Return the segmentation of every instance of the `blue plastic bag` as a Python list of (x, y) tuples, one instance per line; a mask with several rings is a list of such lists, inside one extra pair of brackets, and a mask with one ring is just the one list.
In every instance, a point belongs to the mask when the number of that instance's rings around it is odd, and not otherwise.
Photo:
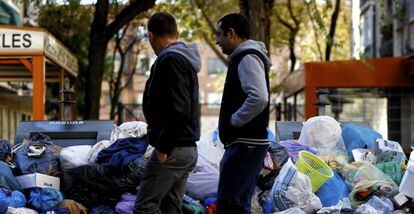
[[(40, 173), (44, 174), (49, 175), (55, 172), (59, 171), (59, 154), (57, 151), (57, 147), (53, 144), (51, 139), (48, 136), (41, 133), (38, 133), (31, 138), (29, 143), (25, 143), (17, 150), (15, 156), (14, 154), (13, 162), (16, 166), (20, 174)], [(35, 148), (39, 150), (44, 149), (44, 151), (38, 155), (30, 156), (34, 149)]]
[(345, 126), (345, 127), (342, 131), (342, 137), (346, 147), (350, 161), (354, 160), (352, 153), (352, 150), (359, 148), (361, 148), (370, 149), (373, 145), (373, 144), (376, 140), (377, 139), (382, 139), (382, 138), (381, 134), (373, 130), (350, 124), (350, 125)]
[(8, 141), (6, 140), (1, 140), (0, 143), (0, 159), (1, 161), (5, 161), (7, 158), (7, 157), (11, 155), (11, 147)]
[(62, 193), (54, 189), (50, 188), (33, 188), (30, 193), (30, 197), (29, 202), (36, 210), (43, 211), (49, 211), (58, 209), (60, 204), (63, 200), (63, 196)]
[(350, 190), (348, 186), (340, 176), (334, 171), (334, 175), (332, 179), (330, 179), (323, 184), (318, 190), (315, 194), (318, 196), (322, 203), (323, 207), (327, 207), (336, 205), (341, 199), (345, 197), (345, 198), (349, 196), (350, 192)]
[(1, 187), (12, 190), (22, 190), (22, 189), (19, 183), (16, 181), (11, 169), (10, 169), (9, 165), (2, 161), (0, 161), (0, 187)]
[(21, 207), (25, 207), (26, 205), (26, 199), (23, 193), (20, 192), (15, 190), (15, 191), (8, 190), (4, 188), (0, 188), (0, 213), (6, 213), (9, 206), (12, 207), (16, 208)]

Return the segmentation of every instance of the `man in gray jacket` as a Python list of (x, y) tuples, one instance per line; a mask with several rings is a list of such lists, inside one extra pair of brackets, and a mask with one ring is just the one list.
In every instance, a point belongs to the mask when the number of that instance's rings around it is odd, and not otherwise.
[(220, 112), (219, 125), (219, 136), (224, 145), (226, 150), (220, 165), (220, 177), (218, 191), (218, 214), (236, 214), (250, 213), (251, 201), (258, 175), (262, 167), (269, 143), (267, 131), (269, 120), (269, 83), (268, 72), (271, 64), (265, 45), (261, 42), (250, 40), (250, 26), (248, 20), (240, 14), (228, 14), (218, 21), (217, 43), (221, 48), (223, 53), (229, 55), (230, 60), (224, 88)]

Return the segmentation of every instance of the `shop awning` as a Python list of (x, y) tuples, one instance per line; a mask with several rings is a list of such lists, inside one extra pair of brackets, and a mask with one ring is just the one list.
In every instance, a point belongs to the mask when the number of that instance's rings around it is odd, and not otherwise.
[(63, 89), (65, 77), (68, 77), (71, 81), (71, 85), (74, 85), (78, 74), (78, 68), (77, 59), (68, 49), (49, 33), (43, 29), (39, 28), (20, 27), (0, 25), (0, 81), (6, 82), (33, 81), (33, 90), (32, 107), (33, 105), (32, 118), (35, 120), (43, 120), (45, 113), (45, 92), (46, 82), (60, 82), (61, 89)]

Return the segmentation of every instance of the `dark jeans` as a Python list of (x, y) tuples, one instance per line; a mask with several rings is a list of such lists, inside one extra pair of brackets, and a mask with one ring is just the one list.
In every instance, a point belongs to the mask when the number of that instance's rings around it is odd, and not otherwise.
[(182, 199), (184, 194), (187, 181), (189, 174), (195, 166), (197, 161), (197, 147), (175, 147), (164, 163), (159, 163), (154, 151), (143, 174), (139, 188), (136, 203), (135, 201), (134, 213), (151, 214), (157, 214), (161, 213), (170, 214), (178, 214), (182, 213)]
[(234, 144), (227, 148), (221, 161), (220, 170), (220, 175), (218, 191), (218, 195), (217, 214), (247, 214), (251, 213), (251, 201), (254, 191), (259, 173), (262, 168), (268, 147), (269, 146), (251, 146), (244, 144)]

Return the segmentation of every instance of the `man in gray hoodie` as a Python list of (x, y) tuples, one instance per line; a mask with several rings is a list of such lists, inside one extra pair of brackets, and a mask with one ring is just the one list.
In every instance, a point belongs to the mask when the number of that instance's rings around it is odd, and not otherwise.
[(143, 102), (143, 111), (148, 124), (147, 133), (148, 141), (155, 149), (142, 176), (134, 209), (134, 213), (166, 213), (170, 214), (181, 213), (182, 201), (188, 176), (196, 164), (197, 158), (197, 150), (195, 142), (199, 140), (199, 106), (198, 99), (199, 89), (197, 73), (201, 70), (201, 63), (200, 56), (196, 45), (178, 42), (179, 36), (175, 19), (172, 15), (163, 12), (153, 14), (148, 22), (149, 40), (152, 48), (158, 57), (151, 68), (151, 73), (145, 87)]
[(219, 120), (219, 136), (224, 145), (226, 150), (220, 165), (220, 175), (218, 191), (218, 214), (224, 214), (235, 213), (239, 214), (250, 213), (251, 201), (258, 175), (262, 167), (269, 143), (267, 131), (269, 120), (269, 83), (268, 72), (271, 65), (265, 45), (261, 42), (250, 40), (250, 26), (248, 20), (240, 14), (228, 14), (218, 21), (217, 43), (221, 48), (223, 53), (229, 55), (230, 61), (224, 87)]

